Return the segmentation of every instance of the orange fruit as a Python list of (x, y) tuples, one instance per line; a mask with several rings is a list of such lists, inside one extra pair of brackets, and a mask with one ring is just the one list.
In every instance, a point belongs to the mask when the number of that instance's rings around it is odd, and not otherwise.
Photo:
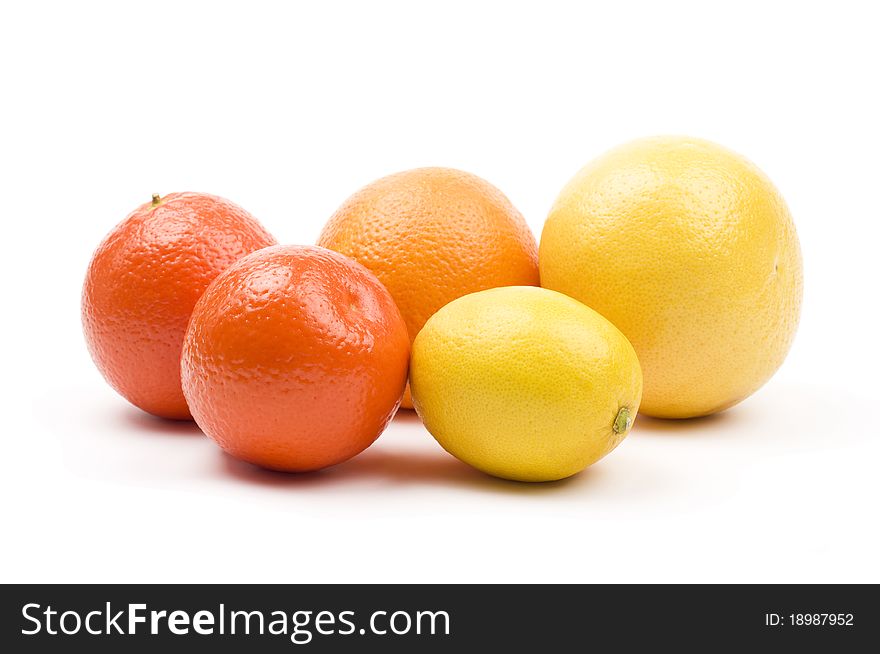
[(340, 463), (368, 447), (381, 433), (397, 409), (407, 378), (409, 343), (406, 326), (390, 294), (366, 268), (340, 254), (314, 246), (274, 246), (246, 256), (216, 278), (196, 305), (184, 342), (181, 364), (183, 389), (197, 424), (222, 448), (235, 457), (267, 468), (284, 471), (309, 471)]
[[(421, 168), (395, 174), (378, 180), (356, 192), (330, 218), (318, 240), (318, 244), (349, 256), (369, 268), (389, 290), (404, 317), (411, 341), (434, 313), (452, 300), (470, 293), (495, 287), (539, 284), (536, 241), (522, 216), (500, 190), (474, 174), (446, 168)], [(401, 405), (413, 408), (408, 388)]]
[(189, 419), (190, 415), (181, 389), (179, 362), (183, 338), (194, 305), (214, 277), (243, 255), (275, 243), (275, 239), (244, 209), (223, 198), (199, 193), (172, 193), (140, 206), (110, 232), (97, 249), (88, 267), (82, 295), (82, 322), (89, 351), (98, 368), (110, 385), (131, 403), (145, 411), (164, 418)]

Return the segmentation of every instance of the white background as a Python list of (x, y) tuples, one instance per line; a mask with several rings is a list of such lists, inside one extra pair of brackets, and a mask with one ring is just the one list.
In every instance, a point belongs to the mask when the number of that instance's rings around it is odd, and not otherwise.
[[(880, 581), (878, 561), (877, 282), (880, 41), (870, 3), (665, 3), (445, 2), (201, 3), (4, 3), (0, 16), (0, 233), (2, 237), (2, 420), (0, 581), (490, 581), (737, 582)], [(154, 192), (207, 191), (228, 197), (254, 213), (283, 243), (313, 243), (324, 221), (350, 193), (379, 176), (416, 166), (445, 165), (476, 172), (504, 190), (538, 234), (555, 195), (581, 165), (621, 141), (658, 133), (682, 133), (715, 140), (747, 155), (772, 177), (790, 204), (803, 245), (806, 297), (799, 334), (786, 364), (763, 390), (725, 415), (682, 423), (639, 418), (631, 436), (609, 457), (571, 481), (523, 486), (482, 476), (445, 454), (411, 414), (401, 416), (367, 453), (332, 470), (304, 477), (269, 473), (231, 460), (190, 425), (157, 421), (130, 407), (105, 384), (88, 357), (79, 324), (79, 288), (92, 250), (113, 226)]]

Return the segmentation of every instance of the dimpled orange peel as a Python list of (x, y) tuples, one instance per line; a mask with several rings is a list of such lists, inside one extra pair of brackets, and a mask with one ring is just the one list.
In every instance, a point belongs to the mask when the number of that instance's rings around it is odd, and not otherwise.
[[(387, 176), (366, 186), (347, 199), (330, 219), (321, 233), (318, 244), (352, 257), (374, 272), (392, 294), (407, 324), (410, 338), (414, 339), (429, 317), (448, 302), (465, 294), (493, 287), (515, 285), (538, 285), (537, 246), (534, 237), (522, 216), (502, 192), (486, 181), (470, 173), (446, 168), (420, 168)], [(401, 405), (412, 408), (408, 390)]]
[(164, 418), (189, 419), (190, 413), (181, 390), (179, 361), (183, 338), (193, 307), (210, 282), (232, 263), (244, 255), (275, 243), (275, 239), (244, 209), (223, 198), (201, 193), (172, 193), (143, 204), (112, 230), (96, 250), (88, 268), (82, 294), (82, 323), (88, 347), (95, 364), (110, 385), (131, 403), (145, 411)]
[(181, 364), (184, 393), (198, 425), (230, 455), (266, 468), (295, 472), (315, 470), (342, 462), (371, 445), (396, 412), (407, 378), (409, 342), (406, 326), (389, 293), (369, 270), (340, 254), (315, 246), (274, 246), (243, 258), (214, 280), (196, 306), (185, 339)]

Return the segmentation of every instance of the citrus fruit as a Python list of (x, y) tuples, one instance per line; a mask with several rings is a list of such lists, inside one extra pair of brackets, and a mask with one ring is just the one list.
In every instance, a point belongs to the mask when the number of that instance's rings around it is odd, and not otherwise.
[(272, 246), (241, 259), (213, 282), (196, 305), (185, 339), (181, 363), (183, 389), (197, 424), (230, 455), (263, 467), (283, 471), (310, 471), (342, 462), (368, 447), (380, 434), (397, 409), (407, 378), (409, 342), (405, 324), (388, 291), (366, 268), (340, 254), (314, 246)]
[[(451, 300), (471, 292), (499, 286), (518, 285), (538, 285), (537, 250), (535, 239), (522, 216), (499, 190), (481, 178), (466, 172), (443, 168), (421, 168), (392, 175), (376, 181), (355, 193), (332, 216), (320, 236), (318, 244), (352, 257), (370, 269), (390, 291), (401, 311), (412, 340), (431, 315)], [(403, 400), (403, 407), (412, 407), (408, 392)]]
[(662, 137), (633, 141), (606, 154), (579, 171), (558, 196), (544, 227), (540, 247), (541, 285), (577, 298), (609, 319), (630, 339), (638, 354), (644, 374), (643, 413), (656, 417), (684, 418), (714, 413), (732, 406), (750, 395), (769, 379), (783, 361), (792, 342), (799, 317), (802, 292), (802, 263), (796, 231), (784, 200), (768, 178), (750, 161), (713, 143), (690, 138)]
[(410, 376), (414, 405), (428, 430), (447, 451), (459, 459), (491, 475), (518, 481), (551, 481), (571, 476), (608, 454), (627, 434), (639, 408), (642, 380), (638, 359), (630, 343), (612, 324), (590, 308), (563, 294), (535, 287), (506, 287), (477, 292), (452, 301), (431, 317), (415, 339), (412, 352)]
[(181, 389), (179, 362), (183, 337), (194, 305), (214, 277), (243, 255), (275, 243), (274, 238), (244, 209), (223, 198), (201, 193), (173, 193), (162, 197), (154, 195), (153, 200), (139, 207), (113, 229), (98, 247), (88, 267), (82, 295), (82, 321), (88, 348), (97, 367), (111, 386), (131, 403), (145, 411), (164, 418), (189, 419), (190, 415)]

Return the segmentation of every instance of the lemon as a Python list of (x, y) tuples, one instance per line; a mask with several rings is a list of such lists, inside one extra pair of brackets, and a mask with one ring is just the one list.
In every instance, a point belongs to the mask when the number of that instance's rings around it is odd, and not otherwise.
[(431, 317), (417, 336), (412, 348), (410, 380), (415, 408), (432, 436), (453, 456), (491, 475), (518, 481), (553, 481), (573, 475), (608, 454), (628, 434), (639, 407), (642, 377), (635, 351), (619, 330), (592, 309), (560, 293), (534, 287), (503, 287), (473, 293), (452, 301)]
[(784, 200), (768, 178), (750, 161), (716, 144), (691, 138), (659, 137), (632, 142), (609, 152), (584, 168), (562, 190), (547, 219), (540, 242), (539, 263), (542, 286), (568, 294), (590, 306), (614, 323), (629, 339), (637, 351), (644, 375), (643, 413), (657, 417), (683, 418), (710, 414), (731, 407), (757, 390), (780, 366), (790, 348), (799, 318), (802, 293), (802, 260), (794, 225)]

